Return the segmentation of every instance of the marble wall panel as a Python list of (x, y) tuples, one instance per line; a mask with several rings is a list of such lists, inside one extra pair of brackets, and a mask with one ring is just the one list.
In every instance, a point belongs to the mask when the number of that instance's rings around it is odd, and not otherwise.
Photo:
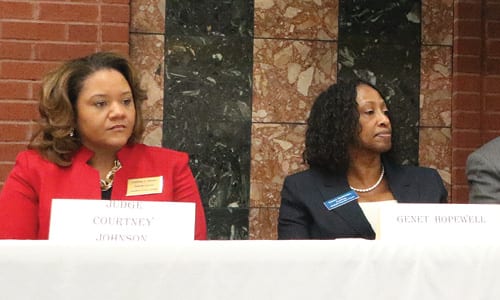
[(253, 1), (241, 0), (226, 1), (210, 0), (203, 1), (185, 0), (174, 0), (166, 2), (166, 30), (165, 81), (163, 145), (190, 153), (191, 166), (199, 187), (206, 213), (210, 239), (248, 239), (248, 217), (251, 128), (253, 25)]
[(167, 66), (164, 117), (168, 120), (197, 118), (201, 121), (205, 120), (214, 121), (240, 121), (249, 120), (251, 115), (251, 98), (252, 44), (250, 40), (245, 41), (240, 38), (227, 37), (185, 36), (167, 36)]
[(141, 85), (147, 92), (147, 99), (143, 104), (143, 111), (145, 120), (163, 120), (163, 107), (164, 85), (164, 35), (159, 35), (130, 34), (131, 41), (130, 54), (131, 59), (138, 72), (141, 77)]
[(364, 44), (398, 44), (410, 47), (411, 45), (416, 46), (420, 45), (421, 1), (394, 0), (384, 1), (360, 0), (339, 0), (339, 42), (341, 39), (343, 44), (359, 43)]
[(277, 208), (251, 208), (249, 215), (249, 239), (273, 240), (277, 239), (277, 228), (279, 209)]
[(131, 32), (136, 33), (140, 32), (143, 33), (165, 33), (165, 10), (166, 4), (165, 0), (131, 0), (130, 3), (131, 12), (130, 29)]
[(250, 162), (250, 122), (209, 122), (197, 119), (195, 120), (165, 120), (164, 134), (163, 138), (164, 144), (176, 149), (182, 149), (190, 154), (190, 162), (195, 177), (198, 183), (203, 202), (206, 208), (248, 207)]
[(393, 0), (389, 1), (348, 0), (339, 0), (339, 36), (338, 53), (339, 69), (338, 78), (343, 80), (358, 77), (370, 82), (378, 87), (387, 101), (391, 114), (394, 140), (393, 147), (401, 163), (408, 164), (418, 164), (418, 142), (420, 75), (420, 1)]
[(421, 59), (420, 110), (420, 125), (424, 126), (451, 127), (451, 101), (452, 79), (452, 47), (422, 46)]
[(213, 240), (244, 240), (249, 238), (248, 228), (249, 226), (249, 210), (246, 208), (213, 208), (205, 210), (206, 214), (207, 223), (208, 239)]
[(419, 148), (420, 164), (421, 166), (425, 166), (437, 169), (441, 176), (449, 193), (449, 199), (451, 199), (451, 159), (452, 155), (451, 138), (451, 128), (420, 128), (420, 144)]
[(253, 36), (254, 16), (254, 0), (226, 0), (228, 1), (212, 0), (195, 1), (193, 0), (167, 0), (166, 23), (166, 31), (167, 35), (198, 36), (241, 37), (245, 38)]
[(313, 101), (319, 93), (336, 81), (336, 43), (332, 42), (312, 41), (291, 41), (254, 39), (253, 99), (252, 120), (256, 122), (304, 122), (308, 115)]
[(300, 40), (336, 40), (338, 33), (338, 1), (330, 0), (325, 1), (319, 0), (310, 1), (298, 0), (255, 0), (255, 37), (260, 38), (274, 38)]
[(306, 168), (306, 166), (303, 162), (302, 155), (304, 149), (305, 131), (305, 125), (301, 124), (253, 124), (252, 130), (251, 161), (251, 179), (250, 202), (250, 207), (279, 207), (281, 199), (280, 194), (285, 176), (295, 173)]
[(427, 45), (444, 45), (451, 46), (453, 42), (453, 24), (454, 4), (454, 0), (422, 0), (422, 44)]

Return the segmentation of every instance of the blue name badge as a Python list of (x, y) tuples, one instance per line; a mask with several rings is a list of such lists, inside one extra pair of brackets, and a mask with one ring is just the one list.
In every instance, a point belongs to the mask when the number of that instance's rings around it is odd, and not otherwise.
[(324, 203), (325, 207), (329, 210), (332, 210), (347, 203), (355, 200), (359, 198), (359, 197), (355, 191), (351, 190), (334, 198), (326, 201)]

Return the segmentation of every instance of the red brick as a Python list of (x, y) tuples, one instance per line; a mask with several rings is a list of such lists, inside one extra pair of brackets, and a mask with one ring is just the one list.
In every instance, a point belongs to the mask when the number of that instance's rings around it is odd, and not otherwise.
[(22, 100), (31, 98), (31, 94), (32, 84), (29, 82), (10, 81), (6, 81), (0, 80), (0, 94), (2, 99), (15, 100)]
[(481, 90), (481, 79), (479, 76), (475, 75), (456, 73), (453, 76), (453, 90), (459, 92), (480, 92)]
[(66, 31), (65, 26), (67, 25), (61, 24), (35, 23), (28, 22), (2, 22), (2, 29), (0, 32), (2, 38), (6, 39), (29, 40), (59, 41), (65, 40), (66, 36)]
[(70, 59), (87, 55), (96, 51), (96, 47), (95, 44), (72, 44), (67, 43), (63, 44), (39, 44), (35, 45), (35, 51), (37, 60), (58, 61), (62, 61)]
[(482, 105), (481, 98), (479, 93), (457, 93), (453, 96), (452, 101), (452, 110), (461, 110), (474, 111), (478, 111), (482, 109)]
[(487, 50), (486, 54), (487, 52), (488, 57), (500, 57), (500, 40), (488, 40), (486, 43)]
[(471, 148), (475, 148), (482, 144), (481, 136), (477, 130), (454, 130), (452, 134), (452, 147)]
[(129, 54), (129, 44), (127, 43), (102, 43), (101, 48), (101, 50), (106, 51), (111, 51), (113, 52), (120, 53), (123, 55), (128, 56)]
[(22, 59), (26, 60), (32, 58), (32, 48), (31, 43), (25, 42), (2, 41), (0, 44), (0, 59)]
[(481, 133), (483, 143), (481, 144), (485, 144), (486, 142), (490, 141), (499, 136), (500, 136), (500, 130), (486, 130)]
[(454, 185), (452, 189), (452, 195), (453, 195), (451, 203), (464, 204), (470, 203), (469, 202), (469, 190), (467, 185), (463, 185), (459, 186)]
[(101, 8), (101, 21), (105, 22), (126, 23), (128, 24), (130, 20), (130, 7), (127, 3), (127, 5), (102, 5)]
[(470, 112), (458, 111), (454, 111), (452, 115), (452, 123), (454, 128), (457, 129), (480, 129), (480, 128), (481, 123), (477, 121), (481, 119), (481, 113), (479, 112)]
[(129, 40), (129, 30), (128, 24), (126, 25), (109, 24), (107, 25), (103, 25), (102, 28), (102, 38), (103, 42), (128, 42)]
[(29, 141), (32, 135), (32, 126), (26, 123), (24, 124), (0, 123), (0, 132), (1, 142), (6, 142)]
[(483, 115), (482, 122), (484, 125), (483, 127), (487, 130), (499, 130), (500, 132), (500, 112), (488, 112)]
[(8, 1), (2, 0), (0, 3), (0, 20), (15, 19), (32, 19), (34, 12), (34, 3), (28, 2), (22, 2)]
[(489, 75), (500, 75), (500, 58), (487, 58), (486, 61), (486, 73)]
[(500, 20), (500, 3), (487, 3), (486, 6), (487, 7), (486, 12), (486, 19), (489, 20), (496, 20), (496, 21)]
[(61, 3), (49, 3), (39, 2), (39, 14), (41, 20), (56, 21), (73, 21), (78, 20), (78, 22), (97, 22), (99, 18), (99, 8), (97, 5), (85, 4)]
[(484, 92), (489, 94), (492, 93), (499, 93), (500, 95), (500, 76), (492, 77), (494, 76), (484, 76), (483, 79)]
[(5, 181), (8, 175), (12, 169), (14, 165), (14, 163), (12, 162), (7, 162), (3, 163), (0, 163), (0, 182), (1, 182)]
[(54, 68), (59, 64), (53, 63), (33, 62), (11, 61), (8, 61), (0, 63), (0, 68), (3, 70), (0, 74), (0, 78), (16, 79), (27, 80), (40, 80), (46, 73)]
[(487, 29), (487, 37), (496, 39), (500, 38), (500, 22), (496, 22), (488, 21), (486, 25)]
[(481, 54), (482, 46), (482, 42), (481, 38), (464, 38), (460, 37), (457, 39), (455, 39), (454, 44), (454, 52), (458, 55), (473, 55), (480, 56)]
[(68, 41), (89, 42), (96, 42), (98, 39), (98, 26), (96, 25), (74, 25), (70, 24), (69, 26), (68, 24)]
[(38, 103), (34, 103), (22, 102), (21, 103), (0, 101), (0, 120), (19, 121), (23, 121), (36, 120), (39, 118), (38, 107)]
[(460, 20), (459, 22), (455, 23), (454, 27), (456, 31), (456, 37), (470, 37), (481, 38), (482, 34), (482, 25), (481, 20)]
[(477, 56), (473, 56), (457, 55), (453, 57), (454, 61), (454, 70), (455, 72), (464, 73), (474, 73), (478, 74), (481, 73), (481, 61), (479, 57)]
[(481, 19), (482, 15), (482, 11), (481, 2), (471, 3), (470, 2), (456, 1), (455, 3), (455, 7), (454, 11), (455, 15), (455, 18), (459, 20), (464, 19)]
[(467, 179), (466, 174), (465, 168), (459, 167), (458, 168), (456, 163), (453, 165), (457, 168), (453, 168), (452, 174), (453, 182), (454, 185), (467, 185), (468, 183)]
[(27, 142), (5, 143), (1, 142), (4, 139), (0, 139), (0, 160), (3, 161), (15, 161), (15, 159), (18, 153), (26, 149), (28, 144)]
[(486, 110), (500, 111), (500, 95), (498, 94), (486, 94), (488, 95), (484, 95), (484, 99), (485, 105)]
[(454, 166), (459, 167), (459, 166), (464, 167), (466, 163), (468, 157), (476, 148), (472, 148), (468, 149), (453, 149), (452, 155), (452, 159), (454, 164)]
[(103, 3), (121, 4), (129, 4), (130, 2), (130, 0), (102, 0)]

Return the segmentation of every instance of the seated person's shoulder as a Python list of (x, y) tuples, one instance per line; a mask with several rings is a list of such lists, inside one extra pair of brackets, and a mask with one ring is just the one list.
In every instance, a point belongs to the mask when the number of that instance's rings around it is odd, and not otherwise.
[(319, 176), (320, 176), (321, 172), (318, 171), (313, 169), (305, 169), (307, 170), (302, 170), (295, 173), (290, 174), (285, 177), (285, 181), (299, 182), (304, 181), (308, 181)]
[(426, 184), (430, 182), (438, 181), (442, 181), (441, 177), (437, 170), (433, 168), (422, 166), (404, 165), (394, 164), (390, 164), (389, 168), (393, 170), (388, 170), (391, 174), (392, 178), (398, 177), (403, 180), (415, 181), (422, 184)]
[(133, 147), (135, 147), (135, 151), (155, 157), (167, 158), (177, 160), (187, 160), (189, 155), (185, 152), (174, 150), (173, 149), (156, 146), (151, 146), (143, 144), (138, 144)]
[(483, 158), (488, 160), (495, 161), (500, 161), (498, 158), (498, 154), (500, 151), (500, 137), (498, 137), (488, 142), (470, 154), (468, 158), (469, 161), (475, 159)]

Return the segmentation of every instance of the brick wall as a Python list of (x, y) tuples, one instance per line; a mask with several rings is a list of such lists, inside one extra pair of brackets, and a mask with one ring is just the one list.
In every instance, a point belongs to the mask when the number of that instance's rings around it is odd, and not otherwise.
[(465, 165), (467, 157), (473, 150), (495, 137), (500, 135), (500, 2), (488, 0), (460, 0), (455, 2), (453, 79), (452, 120), (452, 169), (453, 203), (468, 203), (468, 188), (465, 173)]
[(37, 103), (41, 76), (64, 60), (85, 55), (100, 50), (110, 50), (128, 54), (129, 50), (129, 32), (130, 10), (129, 0), (78, 0), (69, 2), (10, 0), (0, 0), (0, 189), (12, 167), (17, 153), (25, 148), (35, 128), (34, 120), (38, 118)]

